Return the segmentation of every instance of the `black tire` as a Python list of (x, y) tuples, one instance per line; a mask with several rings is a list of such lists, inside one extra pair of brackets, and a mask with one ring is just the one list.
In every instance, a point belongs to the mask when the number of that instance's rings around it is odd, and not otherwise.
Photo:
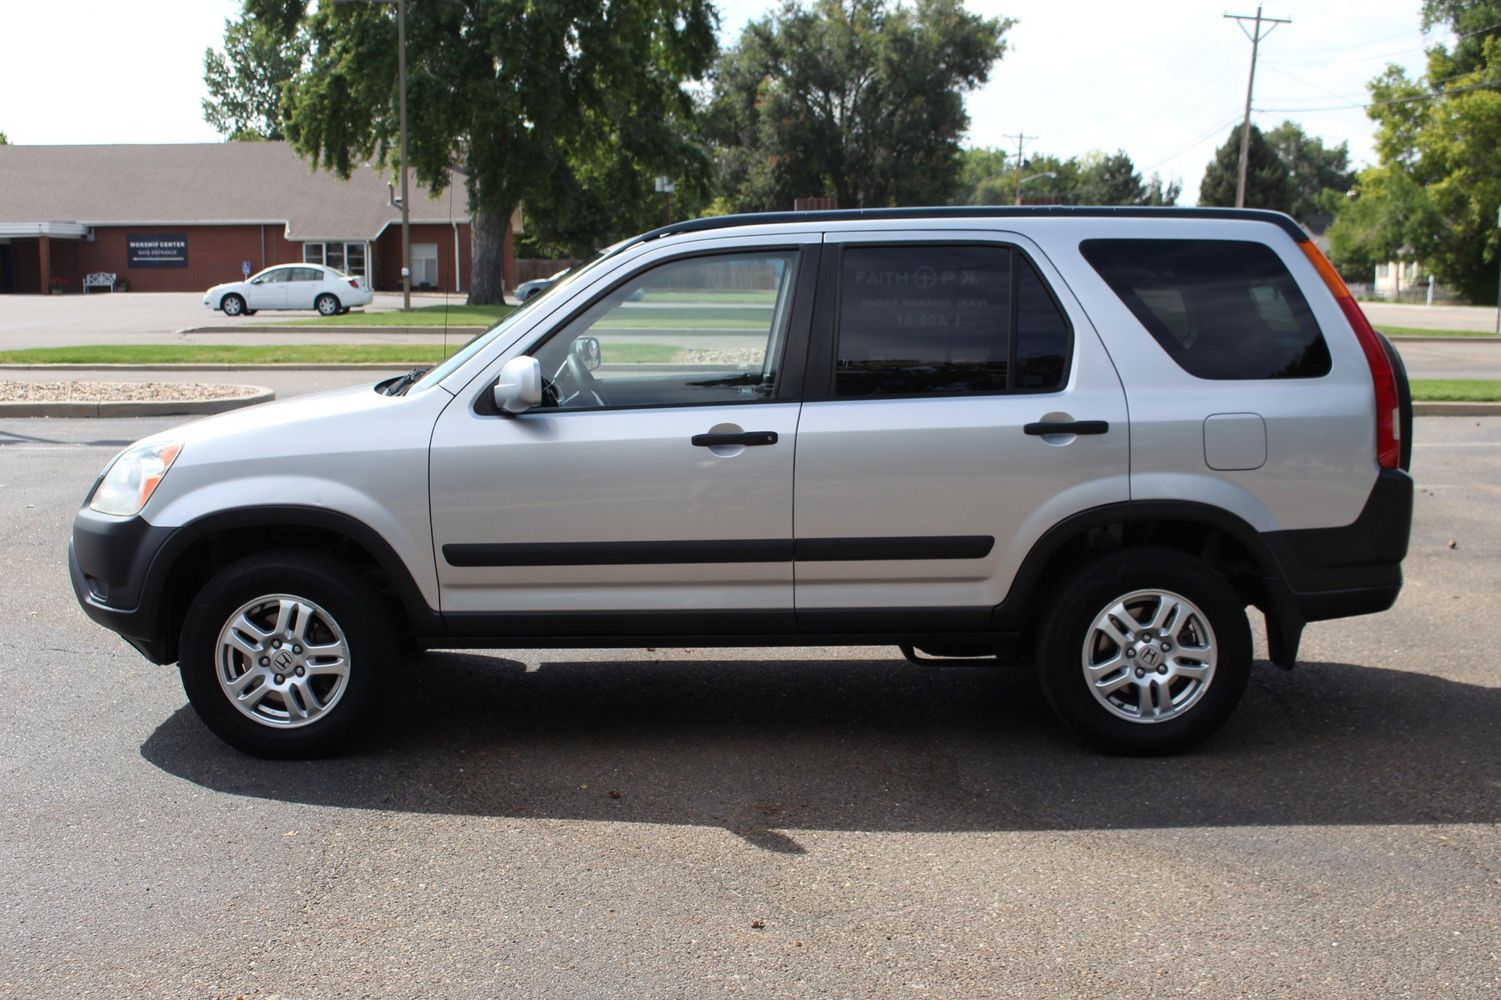
[(322, 293), (316, 297), (314, 305), (317, 312), (323, 316), (331, 316), (338, 315), (342, 307), (337, 297), (330, 293)]
[[(189, 609), (182, 628), (179, 667), (184, 689), (197, 714), (212, 732), (231, 746), (257, 757), (280, 758), (316, 757), (345, 749), (372, 715), (383, 676), (398, 662), (398, 637), (377, 591), (345, 564), (323, 555), (292, 550), (279, 550), (249, 556), (224, 568), (207, 583)], [(342, 678), (320, 678), (309, 644), (307, 666), (289, 661), (271, 684), (273, 665), (227, 650), (223, 661), (220, 656), (220, 635), (248, 604), (271, 613), (271, 604), (258, 599), (285, 595), (312, 606), (341, 630), (347, 654)], [(255, 708), (239, 709), (221, 681), (220, 670), (240, 678), (257, 671), (264, 679), (245, 690), (265, 688)], [(293, 709), (309, 715), (307, 696), (291, 690), (292, 685), (320, 686), (316, 696), (328, 701), (306, 722), (293, 718)], [(328, 624), (315, 613), (301, 626), (314, 641), (329, 642)], [(275, 638), (281, 658), (294, 650), (290, 630), (282, 647), (279, 636), (265, 635), (266, 653)], [(287, 716), (283, 722), (272, 717), (279, 712)], [(264, 612), (247, 612), (248, 618)]]
[(224, 296), (221, 300), (221, 310), (228, 316), (238, 316), (247, 313), (245, 300), (238, 294), (231, 293)]
[[(1202, 562), (1172, 549), (1136, 547), (1112, 552), (1085, 563), (1069, 577), (1054, 598), (1038, 643), (1037, 672), (1046, 700), (1066, 726), (1099, 749), (1131, 755), (1167, 754), (1187, 749), (1219, 729), (1244, 694), (1251, 667), (1251, 639), (1244, 604), (1227, 581)], [(1170, 641), (1153, 632), (1131, 631), (1132, 621), (1122, 623), (1135, 641), (1122, 646), (1094, 626), (1116, 602), (1131, 596), (1129, 607), (1145, 617), (1164, 606), (1153, 597), (1183, 598), (1200, 613), (1182, 612)], [(1086, 673), (1086, 659), (1100, 665), (1096, 679), (1102, 687), (1121, 683), (1116, 692), (1097, 696)], [(1195, 657), (1198, 645), (1206, 642), (1215, 651), (1211, 671), (1200, 681), (1188, 672), (1203, 670), (1208, 657)]]
[(252, 316), (256, 314), (258, 310), (250, 309), (245, 309), (242, 315), (248, 316)]
[(344, 315), (349, 313), (352, 308), (348, 306), (345, 306), (339, 309), (339, 315)]

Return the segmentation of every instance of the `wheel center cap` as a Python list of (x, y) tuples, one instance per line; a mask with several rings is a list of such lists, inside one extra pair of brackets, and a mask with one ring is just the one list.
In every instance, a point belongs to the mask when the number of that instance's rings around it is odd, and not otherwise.
[(1138, 652), (1138, 659), (1145, 667), (1155, 669), (1164, 659), (1163, 654), (1160, 649), (1153, 645), (1143, 645)]
[(292, 654), (286, 650), (280, 650), (272, 659), (272, 663), (279, 669), (284, 672), (292, 667), (294, 663), (294, 658)]

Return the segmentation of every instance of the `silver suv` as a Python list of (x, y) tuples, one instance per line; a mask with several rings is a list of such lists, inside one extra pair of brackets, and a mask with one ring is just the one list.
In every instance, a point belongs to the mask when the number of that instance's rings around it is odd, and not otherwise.
[(156, 663), (177, 662), (191, 704), (216, 735), (253, 755), (303, 756), (337, 749), (370, 714), (383, 677), (412, 647), (892, 644), (914, 658), (1017, 658), (1035, 664), (1046, 698), (1069, 728), (1103, 748), (1136, 753), (1176, 751), (1212, 733), (1242, 696), (1252, 662), (1247, 606), (1264, 613), (1271, 660), (1290, 668), (1306, 622), (1386, 610), (1398, 594), (1411, 517), (1410, 403), (1400, 358), (1370, 326), (1327, 261), (1289, 217), (1255, 210), (975, 209), (849, 211), (728, 217), (671, 225), (611, 247), (436, 367), (384, 382), (237, 411), (155, 435), (121, 452), (95, 483), (75, 521), (68, 562), (81, 607)]

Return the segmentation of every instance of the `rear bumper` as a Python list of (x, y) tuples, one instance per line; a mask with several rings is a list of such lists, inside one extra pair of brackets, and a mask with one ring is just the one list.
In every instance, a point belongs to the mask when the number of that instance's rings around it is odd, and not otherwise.
[(1408, 551), (1413, 506), (1413, 480), (1402, 470), (1382, 470), (1360, 515), (1351, 524), (1335, 528), (1269, 532), (1263, 536), (1279, 566), (1290, 603), (1305, 623), (1385, 611), (1394, 604), (1402, 586), (1401, 562)]

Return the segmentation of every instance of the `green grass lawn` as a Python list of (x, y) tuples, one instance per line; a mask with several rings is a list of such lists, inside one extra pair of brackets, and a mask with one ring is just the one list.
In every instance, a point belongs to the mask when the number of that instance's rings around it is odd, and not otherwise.
[(1412, 395), (1415, 401), (1435, 402), (1444, 401), (1489, 402), (1501, 401), (1501, 380), (1415, 380), (1411, 383)]
[[(29, 364), (164, 364), (187, 363), (214, 364), (352, 364), (430, 365), (438, 363), (447, 355), (436, 346), (416, 344), (339, 345), (302, 344), (294, 345), (106, 345), (29, 349), (0, 352), (0, 363)], [(662, 363), (672, 361), (682, 349), (668, 345), (612, 343), (606, 349), (607, 360), (613, 363)], [(462, 341), (450, 345), (447, 354), (451, 354), (464, 345)]]
[[(435, 346), (396, 344), (356, 345), (299, 344), (295, 345), (108, 345), (28, 349), (0, 352), (0, 364), (74, 364), (78, 365), (203, 363), (208, 364), (388, 364), (394, 367), (437, 364), (446, 355)], [(1501, 401), (1501, 380), (1416, 380), (1412, 382), (1412, 397), (1418, 401)], [(670, 345), (611, 342), (604, 347), (605, 361), (611, 364), (669, 363), (680, 355), (684, 349)], [(455, 342), (446, 353), (453, 353), (463, 344)]]
[[(302, 317), (291, 321), (291, 325), (324, 327), (371, 326), (385, 326), (438, 327), (447, 326), (488, 327), (516, 308), (512, 306), (471, 306), (456, 302), (451, 304), (415, 307), (411, 312), (370, 312), (356, 311), (343, 315), (328, 317), (314, 316)], [(245, 326), (260, 328), (272, 328), (285, 324), (248, 321)], [(214, 325), (239, 325), (231, 318), (219, 317)]]
[(1381, 332), (1392, 338), (1417, 337), (1453, 337), (1476, 338), (1496, 338), (1495, 332), (1488, 331), (1427, 329), (1389, 326), (1383, 325), (1378, 327)]

